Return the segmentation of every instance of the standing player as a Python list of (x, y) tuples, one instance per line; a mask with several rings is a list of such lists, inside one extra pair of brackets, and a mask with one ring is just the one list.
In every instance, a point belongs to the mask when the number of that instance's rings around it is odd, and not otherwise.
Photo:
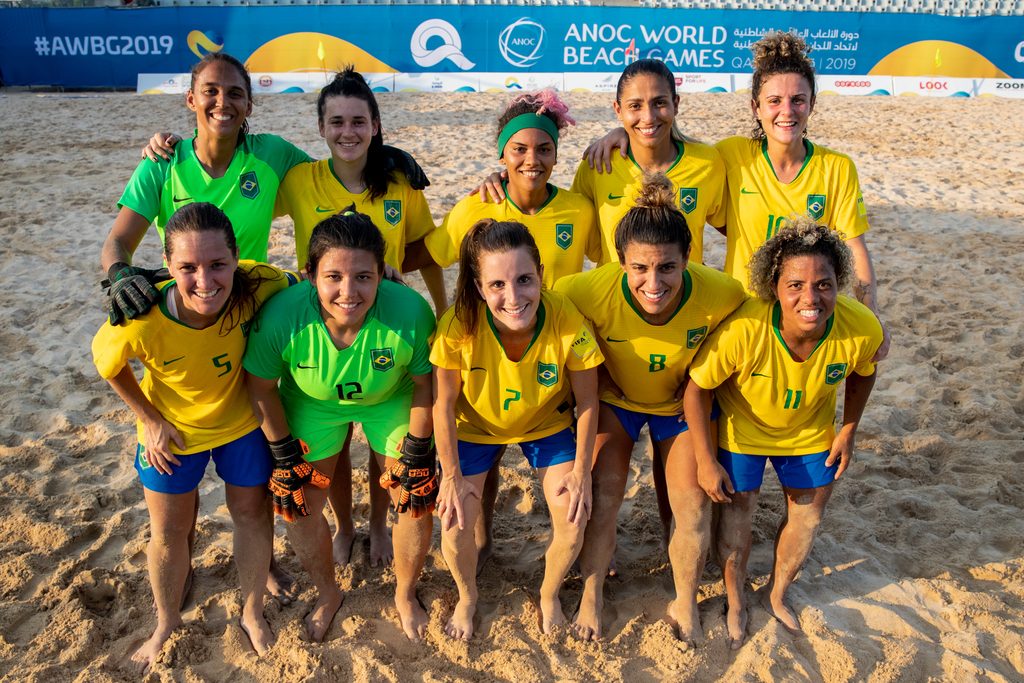
[[(747, 619), (745, 588), (747, 561), (751, 547), (751, 526), (766, 463), (770, 459), (785, 493), (786, 509), (776, 535), (772, 575), (763, 594), (765, 608), (791, 632), (800, 632), (799, 618), (786, 602), (786, 593), (809, 553), (836, 480), (846, 471), (853, 457), (856, 431), (875, 379), (874, 357), (882, 341), (882, 329), (872, 312), (862, 304), (838, 294), (851, 276), (851, 250), (837, 233), (802, 216), (764, 243), (750, 261), (750, 283), (759, 298), (749, 300), (710, 335), (691, 367), (684, 404), (692, 429), (700, 485), (721, 507), (718, 548), (728, 600), (727, 622), (732, 649), (742, 645)], [(708, 425), (712, 391), (721, 408), (717, 441)], [(835, 432), (836, 394), (846, 378), (842, 428)]]
[(275, 509), (285, 517), (291, 545), (316, 586), (320, 596), (304, 622), (311, 641), (322, 641), (344, 597), (334, 579), (331, 540), (326, 520), (321, 513), (328, 494), (322, 490), (332, 478), (352, 423), (360, 423), (378, 467), (395, 472), (402, 491), (391, 490), (399, 516), (394, 530), (396, 587), (395, 602), (405, 634), (416, 641), (424, 636), (428, 616), (416, 597), (416, 583), (431, 541), (432, 502), (437, 490), (434, 475), (435, 454), (430, 447), (432, 389), (429, 338), (436, 322), (428, 304), (412, 289), (383, 279), (385, 242), (369, 217), (347, 208), (321, 222), (312, 233), (306, 270), (310, 278), (280, 297), (260, 315), (247, 349), (244, 364), (276, 466), (270, 485), (275, 494)]
[[(545, 573), (539, 596), (545, 634), (566, 621), (559, 600), (560, 585), (579, 552), (591, 507), (591, 472), (597, 416), (597, 367), (604, 359), (584, 318), (565, 296), (542, 290), (543, 268), (535, 241), (523, 224), (485, 219), (474, 225), (463, 240), (455, 306), (441, 318), (430, 358), (435, 365), (437, 396), (433, 410), (443, 474), (438, 504), (442, 522), (442, 549), (459, 591), (459, 600), (445, 630), (449, 637), (471, 639), (477, 600), (476, 571), (479, 556), (473, 529), (481, 511), (481, 489), (488, 472), (502, 455), (505, 444), (518, 443), (542, 482), (551, 520), (552, 538), (545, 556)], [(573, 404), (576, 408), (576, 434), (573, 430)]]
[[(272, 527), (267, 514), (267, 481), (270, 474), (270, 455), (246, 392), (241, 363), (250, 321), (263, 301), (289, 285), (285, 273), (267, 265), (240, 261), (231, 223), (224, 213), (209, 203), (192, 203), (178, 210), (165, 225), (165, 259), (173, 280), (160, 286), (157, 308), (120, 326), (105, 323), (93, 341), (94, 365), (138, 418), (138, 446), (134, 463), (144, 488), (151, 526), (147, 558), (157, 612), (157, 625), (151, 637), (131, 657), (145, 668), (153, 663), (172, 631), (181, 625), (180, 608), (192, 579), (191, 558), (198, 504), (197, 487), (212, 456), (225, 487), (227, 504), (234, 524), (234, 550), (243, 602), (240, 624), (258, 654), (265, 653), (275, 639), (262, 613), (272, 544)], [(128, 361), (138, 359), (146, 370), (140, 384)]]
[(497, 139), (499, 159), (506, 169), (508, 178), (501, 185), (505, 199), (496, 204), (487, 201), (475, 194), (460, 200), (445, 218), (443, 224), (426, 238), (425, 245), (434, 261), (446, 268), (458, 259), (460, 246), (470, 228), (482, 219), (517, 222), (526, 226), (537, 243), (544, 269), (544, 285), (549, 288), (562, 276), (582, 272), (585, 255), (598, 261), (601, 246), (595, 211), (588, 198), (548, 183), (557, 160), (559, 134), (575, 122), (569, 115), (567, 106), (552, 89), (520, 95), (513, 99), (499, 118)]
[(605, 367), (613, 383), (602, 389), (597, 441), (598, 456), (594, 470), (594, 510), (579, 560), (585, 586), (576, 623), (577, 632), (585, 641), (601, 638), (603, 587), (615, 546), (617, 516), (624, 495), (631, 453), (643, 426), (647, 425), (664, 469), (673, 524), (668, 548), (677, 595), (667, 611), (682, 640), (693, 643), (702, 637), (695, 598), (709, 542), (711, 503), (697, 484), (692, 444), (680, 401), (689, 363), (708, 334), (745, 299), (743, 289), (733, 278), (688, 260), (692, 241), (684, 215), (676, 207), (676, 194), (670, 181), (662, 175), (648, 176), (632, 207), (618, 224), (615, 241), (619, 262), (560, 280), (555, 290), (564, 292), (593, 324), (606, 358)]

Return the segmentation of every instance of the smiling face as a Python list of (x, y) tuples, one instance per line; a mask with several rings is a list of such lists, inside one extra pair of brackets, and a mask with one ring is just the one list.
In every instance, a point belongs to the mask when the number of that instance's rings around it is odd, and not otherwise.
[(368, 312), (375, 302), (381, 275), (376, 258), (372, 252), (362, 249), (336, 248), (327, 250), (319, 260), (312, 278), (317, 293), (323, 318), (328, 324), (340, 328), (357, 328), (361, 326)]
[(252, 101), (243, 77), (234, 66), (225, 61), (220, 60), (210, 62), (194, 77), (191, 89), (186, 94), (186, 105), (196, 113), (197, 129), (200, 136), (208, 135), (215, 138), (236, 138), (241, 127), (252, 110)]
[(510, 138), (504, 149), (501, 161), (508, 171), (509, 184), (526, 195), (545, 187), (550, 177), (557, 158), (556, 148), (554, 142), (549, 134), (537, 128), (528, 128), (519, 131)]
[(825, 256), (815, 254), (794, 256), (785, 260), (782, 264), (776, 290), (781, 308), (781, 328), (794, 338), (807, 339), (819, 339), (824, 332), (828, 319), (835, 309), (838, 286), (834, 268)]
[(234, 273), (238, 265), (237, 255), (230, 250), (222, 233), (218, 231), (204, 231), (179, 233), (169, 236), (169, 248), (165, 254), (169, 271), (176, 283), (176, 288), (181, 304), (178, 313), (181, 321), (193, 327), (202, 328), (214, 323), (230, 297)]
[(325, 139), (334, 159), (348, 164), (360, 162), (364, 164), (372, 139), (379, 132), (379, 120), (373, 119), (369, 104), (359, 97), (341, 96), (335, 96), (326, 98), (323, 116), (319, 122), (320, 135)]
[(679, 96), (672, 94), (668, 84), (664, 78), (648, 73), (639, 73), (622, 86), (620, 99), (614, 102), (615, 112), (627, 133), (631, 147), (646, 147), (652, 149), (660, 149), (664, 146), (671, 144), (671, 130), (678, 108)]
[(542, 273), (526, 248), (521, 247), (507, 251), (482, 253), (479, 258), (478, 269), (481, 278), (475, 284), (487, 306), (499, 331), (512, 333), (529, 331), (534, 328), (541, 295)]
[(627, 283), (635, 302), (645, 314), (644, 319), (653, 324), (662, 324), (670, 318), (677, 308), (682, 291), (683, 276), (687, 263), (687, 256), (682, 253), (678, 244), (655, 245), (633, 242), (624, 248), (622, 267), (627, 277)]
[(814, 103), (810, 84), (803, 75), (796, 73), (783, 73), (770, 76), (763, 81), (757, 100), (751, 103), (755, 118), (760, 122), (766, 137), (770, 142), (785, 146), (801, 144)]

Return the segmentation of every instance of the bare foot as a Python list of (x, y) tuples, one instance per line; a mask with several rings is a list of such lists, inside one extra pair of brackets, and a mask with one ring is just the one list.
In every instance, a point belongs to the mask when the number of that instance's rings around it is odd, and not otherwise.
[(746, 631), (748, 616), (747, 610), (745, 604), (735, 605), (731, 603), (727, 603), (726, 608), (726, 618), (730, 649), (735, 651), (740, 649), (744, 643), (746, 638)]
[(180, 619), (164, 625), (158, 624), (151, 637), (136, 650), (131, 657), (131, 661), (136, 664), (140, 673), (144, 672), (150, 668), (156, 661), (164, 644), (173, 632), (181, 623)]
[(684, 601), (677, 598), (669, 603), (667, 611), (668, 622), (676, 628), (676, 634), (680, 641), (691, 647), (703, 642), (703, 633), (699, 617), (699, 612), (695, 603), (691, 601)]
[(320, 597), (305, 618), (304, 622), (307, 638), (313, 642), (322, 642), (344, 600), (344, 595), (340, 590), (335, 593)]
[(601, 639), (601, 614), (603, 607), (603, 599), (599, 597), (596, 599), (588, 598), (585, 593), (574, 621), (573, 628), (578, 638), (584, 641), (596, 641)]
[(251, 645), (258, 656), (264, 655), (274, 643), (275, 637), (266, 620), (262, 613), (255, 615), (248, 615), (244, 614), (237, 622), (242, 631), (248, 638)]
[(340, 566), (346, 566), (351, 562), (355, 539), (355, 534), (354, 529), (342, 534), (340, 530), (333, 535), (332, 540), (332, 551), (334, 563)]
[(551, 599), (546, 599), (542, 596), (540, 600), (540, 607), (542, 615), (542, 631), (546, 634), (550, 634), (557, 628), (565, 625), (566, 621), (559, 598), (556, 596)]
[(292, 604), (295, 598), (294, 592), (295, 588), (295, 582), (293, 577), (277, 562), (276, 558), (272, 557), (267, 578), (266, 587), (268, 595), (276, 600), (282, 605), (286, 606)]
[(480, 576), (485, 565), (492, 556), (493, 552), (493, 546), (489, 539), (478, 551), (478, 559), (477, 563), (476, 576)]
[(390, 530), (385, 524), (382, 528), (376, 529), (371, 526), (369, 535), (370, 539), (370, 563), (371, 567), (384, 567), (388, 566), (392, 563), (394, 556), (392, 541)]
[(774, 618), (781, 623), (784, 628), (792, 635), (805, 635), (796, 614), (789, 607), (781, 596), (777, 597), (769, 590), (761, 599), (762, 605), (767, 612)]
[(464, 602), (461, 598), (456, 605), (454, 611), (445, 628), (445, 633), (453, 638), (467, 641), (472, 637), (474, 630), (473, 622), (476, 610), (476, 603)]
[(395, 603), (405, 634), (411, 641), (420, 642), (425, 636), (429, 618), (424, 606), (415, 593), (411, 600), (406, 597), (401, 598), (396, 594)]

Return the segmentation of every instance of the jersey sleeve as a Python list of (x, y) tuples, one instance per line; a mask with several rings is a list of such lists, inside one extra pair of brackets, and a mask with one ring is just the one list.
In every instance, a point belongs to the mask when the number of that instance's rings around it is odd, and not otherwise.
[(706, 214), (706, 221), (713, 226), (719, 226), (724, 225), (727, 199), (726, 191), (727, 185), (727, 178), (724, 160), (716, 148), (712, 146), (713, 156), (713, 170), (709, 176), (712, 181), (717, 180), (721, 182), (710, 182), (711, 195)]
[(417, 316), (414, 333), (413, 356), (409, 366), (409, 374), (414, 375), (421, 375), (428, 374), (432, 371), (431, 354), (431, 341), (435, 328), (435, 319), (433, 311), (422, 297), (418, 297), (421, 303), (420, 309)]
[(457, 227), (467, 220), (464, 199), (455, 205), (444, 218), (441, 224), (427, 235), (425, 239), (425, 245), (435, 262), (442, 267), (447, 267), (458, 260), (461, 243), (461, 236), (465, 233)]
[(862, 376), (870, 376), (876, 371), (876, 365), (872, 359), (883, 341), (884, 335), (881, 324), (873, 312), (862, 304), (860, 314), (864, 320), (858, 326), (864, 328), (866, 342), (861, 346), (862, 350), (851, 371)]
[(270, 300), (260, 311), (250, 331), (243, 360), (244, 369), (255, 376), (270, 380), (277, 380), (287, 371), (286, 349), (290, 340), (290, 335), (284, 323), (287, 318), (285, 311), (281, 310), (281, 299)]
[(435, 225), (424, 192), (419, 190), (413, 190), (410, 186), (407, 201), (408, 212), (406, 238), (407, 244), (425, 238), (435, 230)]
[(584, 255), (593, 263), (600, 263), (602, 258), (602, 237), (596, 209), (592, 204), (581, 210), (580, 214), (586, 228), (587, 240)]
[(169, 171), (171, 162), (164, 160), (156, 162), (145, 159), (138, 164), (118, 202), (118, 208), (128, 208), (151, 222), (159, 215), (161, 194)]
[(463, 335), (461, 326), (456, 320), (454, 314), (454, 306), (443, 315), (437, 324), (437, 330), (432, 345), (429, 359), (431, 363), (441, 369), (458, 370), (462, 369), (460, 346)]
[(252, 141), (255, 155), (273, 168), (279, 179), (284, 179), (290, 169), (301, 163), (313, 161), (308, 154), (293, 144), (276, 135), (266, 134), (258, 134), (249, 137)]
[(123, 326), (113, 327), (109, 322), (105, 322), (93, 339), (92, 346), (93, 362), (98, 372), (102, 378), (108, 380), (116, 376), (128, 363), (131, 358), (138, 357), (133, 343), (134, 335), (130, 335), (129, 331), (133, 323)]
[(703, 389), (710, 390), (715, 389), (738, 370), (739, 350), (741, 337), (740, 322), (735, 318), (730, 318), (712, 332), (699, 349), (689, 368), (689, 377)]
[(723, 179), (721, 195), (716, 204), (710, 207), (707, 213), (707, 222), (714, 227), (720, 228), (726, 225), (729, 193), (729, 180), (724, 156), (725, 152), (723, 141), (715, 145), (714, 148), (718, 153), (718, 158), (722, 165), (721, 174)]
[(853, 162), (848, 157), (842, 156), (841, 172), (839, 173), (840, 185), (837, 189), (836, 202), (836, 215), (834, 228), (843, 234), (846, 239), (851, 239), (866, 233), (869, 228), (866, 210), (856, 168)]
[(585, 160), (580, 162), (575, 174), (570, 190), (584, 196), (594, 205), (594, 183), (593, 172)]

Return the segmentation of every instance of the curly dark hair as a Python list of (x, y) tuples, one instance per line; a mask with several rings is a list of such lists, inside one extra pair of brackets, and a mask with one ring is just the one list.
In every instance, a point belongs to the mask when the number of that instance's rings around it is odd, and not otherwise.
[(848, 282), (852, 273), (852, 254), (842, 234), (803, 215), (796, 215), (789, 218), (784, 226), (777, 234), (767, 241), (753, 254), (748, 265), (750, 289), (760, 298), (769, 301), (778, 300), (777, 285), (785, 263), (790, 258), (806, 255), (819, 255), (825, 257), (831, 264), (835, 273), (838, 290), (843, 290)]
[[(809, 56), (810, 50), (803, 38), (792, 33), (777, 31), (767, 34), (752, 46), (754, 70), (751, 85), (751, 94), (753, 102), (757, 102), (764, 84), (771, 76), (793, 73), (803, 76), (809, 85), (812, 103), (816, 95), (815, 69)], [(764, 140), (765, 134), (762, 126), (755, 114), (751, 137), (756, 140)]]

